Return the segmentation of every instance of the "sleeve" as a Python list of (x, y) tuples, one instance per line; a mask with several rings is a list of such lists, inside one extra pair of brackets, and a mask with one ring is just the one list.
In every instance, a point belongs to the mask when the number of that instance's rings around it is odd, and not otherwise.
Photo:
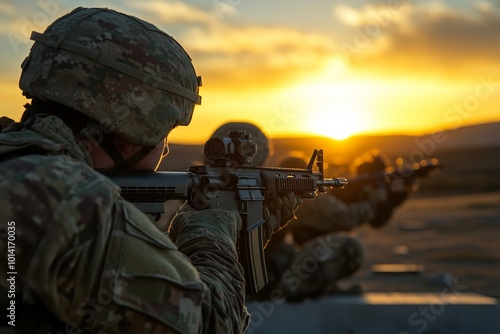
[(378, 203), (376, 209), (376, 214), (370, 219), (369, 223), (372, 227), (376, 228), (380, 228), (386, 225), (391, 219), (393, 215), (394, 210), (404, 202), (408, 197), (411, 187), (405, 185), (399, 180), (394, 180), (391, 185), (387, 184), (387, 200)]
[(302, 244), (323, 234), (341, 231), (349, 231), (367, 222), (375, 216), (375, 204), (369, 200), (362, 200), (350, 203), (345, 203), (334, 196), (329, 194), (320, 194), (313, 200), (304, 202), (296, 212), (297, 221), (290, 224), (294, 239), (297, 243)]
[[(84, 303), (96, 288), (101, 270), (111, 224), (112, 192), (109, 186), (103, 188), (91, 177), (94, 172), (87, 166), (68, 159), (38, 155), (9, 160), (2, 164), (0, 193), (4, 203), (1, 208), (2, 216), (9, 220), (10, 225), (6, 222), (0, 226), (2, 230), (11, 227), (15, 228), (15, 240), (16, 302), (20, 304), (18, 310), (26, 310), (24, 319), (30, 320), (37, 318), (40, 323), (37, 330), (50, 326), (56, 319), (70, 326), (79, 322), (75, 311), (80, 303)], [(48, 314), (43, 320), (38, 314)], [(3, 258), (2, 269), (6, 265)]]
[[(96, 175), (94, 171), (82, 165), (65, 163), (49, 164), (43, 172), (39, 170), (24, 179), (22, 184), (17, 183), (14, 191), (7, 185), (1, 189), (8, 204), (2, 210), (5, 216), (16, 222), (17, 241), (16, 246), (17, 273), (16, 290), (25, 304), (40, 306), (58, 320), (58, 329), (69, 332), (144, 333), (226, 333), (241, 332), (249, 318), (243, 303), (242, 275), (233, 251), (209, 237), (184, 245), (182, 249), (190, 258), (178, 250), (168, 236), (161, 232), (134, 206), (120, 198), (116, 187)], [(38, 311), (30, 308), (34, 317)], [(18, 167), (19, 174), (26, 173)], [(7, 264), (3, 258), (2, 269)]]
[(198, 272), (202, 281), (210, 293), (206, 295), (203, 305), (204, 315), (208, 321), (204, 321), (204, 332), (211, 333), (236, 333), (243, 332), (248, 325), (249, 315), (244, 304), (245, 290), (243, 269), (238, 260), (238, 255), (235, 243), (241, 226), (241, 217), (234, 211), (218, 209), (207, 209), (200, 211), (195, 210), (186, 205), (173, 219), (169, 232), (180, 252), (187, 255)]

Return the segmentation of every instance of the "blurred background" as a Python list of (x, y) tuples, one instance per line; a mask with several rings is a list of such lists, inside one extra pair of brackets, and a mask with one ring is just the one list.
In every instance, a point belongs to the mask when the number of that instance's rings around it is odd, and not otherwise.
[(500, 121), (499, 101), (500, 53), (500, 6), (498, 1), (426, 1), (393, 0), (351, 1), (253, 1), (241, 0), (139, 1), (115, 0), (97, 4), (88, 1), (66, 0), (50, 0), (32, 1), (0, 1), (1, 64), (0, 97), (6, 114), (19, 119), (24, 101), (17, 86), (21, 63), (33, 42), (28, 39), (32, 30), (41, 32), (56, 18), (78, 6), (104, 6), (135, 15), (153, 23), (176, 38), (192, 58), (195, 67), (204, 82), (201, 92), (203, 103), (197, 108), (191, 125), (174, 130), (170, 141), (193, 144), (202, 143), (218, 126), (231, 120), (251, 120), (273, 137), (320, 135), (336, 139), (368, 134), (403, 134), (420, 135), (467, 125)]
[[(421, 180), (419, 189), (396, 213), (393, 224), (375, 233), (367, 227), (358, 233), (367, 246), (368, 262), (357, 278), (364, 279), (368, 290), (397, 289), (426, 291), (434, 287), (399, 279), (389, 285), (369, 276), (371, 265), (383, 262), (395, 263), (424, 264), (429, 276), (451, 274), (458, 278), (468, 291), (500, 298), (500, 118), (500, 1), (429, 0), (273, 1), (254, 0), (126, 1), (113, 0), (98, 4), (145, 19), (172, 35), (191, 56), (197, 73), (203, 77), (202, 105), (196, 107), (191, 126), (176, 128), (169, 138), (171, 151), (161, 169), (183, 170), (191, 164), (202, 161), (202, 145), (219, 126), (230, 121), (249, 121), (260, 127), (273, 142), (274, 152), (268, 163), (275, 164), (292, 151), (299, 151), (309, 157), (315, 147), (324, 149), (328, 177), (342, 175), (353, 158), (368, 150), (379, 149), (393, 162), (398, 159), (412, 163), (429, 158), (438, 158), (444, 166), (438, 175)], [(1, 0), (0, 5), (0, 99), (4, 115), (19, 120), (26, 100), (18, 88), (20, 65), (32, 44), (29, 37), (32, 30), (41, 32), (58, 17), (79, 6), (93, 6), (94, 2), (73, 0), (9, 1)]]

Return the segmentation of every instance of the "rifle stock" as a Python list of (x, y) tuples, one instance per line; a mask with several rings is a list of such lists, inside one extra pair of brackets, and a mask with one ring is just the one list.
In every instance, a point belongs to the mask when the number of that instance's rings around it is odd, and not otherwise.
[[(301, 169), (255, 166), (250, 163), (243, 144), (237, 153), (238, 157), (234, 160), (235, 154), (232, 150), (228, 158), (216, 158), (213, 165), (190, 166), (187, 172), (158, 172), (116, 171), (102, 172), (121, 188), (122, 197), (136, 205), (143, 213), (159, 215), (164, 212), (163, 203), (169, 200), (185, 200), (196, 209), (219, 208), (238, 211), (243, 220), (243, 227), (237, 244), (240, 262), (244, 268), (247, 294), (256, 294), (267, 282), (267, 271), (265, 265), (262, 227), (264, 223), (263, 213), (264, 199), (290, 191), (303, 198), (313, 198), (320, 192), (325, 192), (326, 187), (344, 187), (348, 182), (344, 179), (324, 179), (323, 174), (323, 161), (322, 150), (315, 150), (307, 169)], [(248, 137), (232, 136), (231, 140), (240, 144)], [(208, 155), (205, 147), (207, 157), (217, 151), (212, 146)], [(312, 166), (315, 161), (320, 171), (313, 171)], [(225, 147), (219, 154), (225, 155)]]

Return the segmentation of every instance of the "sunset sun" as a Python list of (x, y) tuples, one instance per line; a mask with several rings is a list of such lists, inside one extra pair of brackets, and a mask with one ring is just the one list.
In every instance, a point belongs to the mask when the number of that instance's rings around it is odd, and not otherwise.
[(316, 121), (310, 124), (310, 128), (313, 133), (338, 140), (343, 140), (366, 129), (366, 117), (363, 110), (354, 106), (338, 106), (338, 108), (327, 107), (311, 110), (311, 113)]
[(347, 118), (343, 118), (337, 120), (333, 122), (323, 122), (316, 125), (315, 133), (324, 136), (334, 139), (338, 140), (342, 140), (347, 138), (357, 132), (355, 123), (353, 123), (352, 119)]
[(300, 104), (296, 106), (302, 110), (304, 115), (300, 120), (302, 129), (310, 133), (325, 136), (334, 139), (341, 140), (362, 132), (370, 128), (370, 98), (373, 87), (373, 83), (369, 82), (332, 82), (324, 77), (323, 73), (320, 77), (295, 87), (292, 91), (290, 95), (300, 96)]

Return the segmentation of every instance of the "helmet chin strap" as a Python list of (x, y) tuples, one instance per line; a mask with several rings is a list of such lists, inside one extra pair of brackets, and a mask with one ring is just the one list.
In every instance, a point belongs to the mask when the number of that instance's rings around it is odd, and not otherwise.
[(126, 170), (132, 167), (140, 161), (155, 148), (153, 147), (143, 147), (137, 152), (127, 159), (123, 159), (121, 152), (117, 148), (113, 141), (113, 134), (105, 134), (102, 142), (100, 146), (102, 147), (104, 151), (108, 154), (115, 164), (110, 170)]
[[(116, 146), (113, 140), (114, 140), (115, 136), (111, 133), (106, 133), (101, 135), (99, 146), (104, 150), (113, 161), (115, 165), (107, 170), (126, 170), (132, 167), (140, 161), (154, 149), (154, 147), (143, 147), (137, 152), (127, 159), (123, 159), (123, 157), (120, 151)], [(82, 131), (81, 134), (84, 137), (91, 139), (91, 134), (93, 126), (91, 125)]]

